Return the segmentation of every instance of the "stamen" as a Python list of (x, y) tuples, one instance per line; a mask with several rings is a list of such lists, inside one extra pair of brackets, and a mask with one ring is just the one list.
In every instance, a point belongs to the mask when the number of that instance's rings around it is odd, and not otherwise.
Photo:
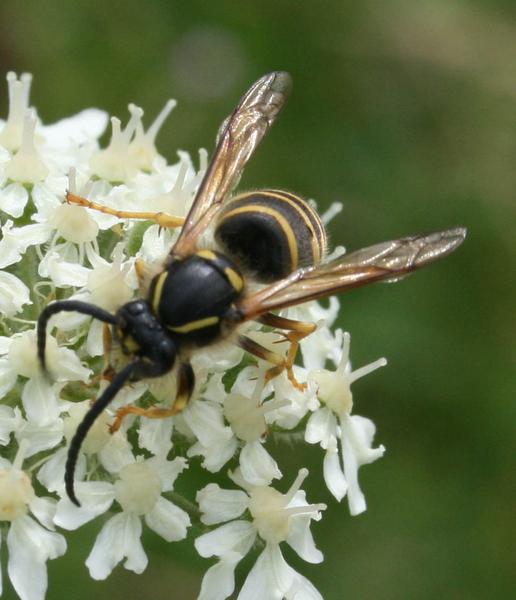
[(303, 468), (299, 470), (298, 475), (290, 488), (286, 494), (284, 494), (284, 506), (288, 505), (293, 499), (295, 495), (300, 489), (303, 482), (307, 477), (309, 472), (307, 468)]
[(170, 113), (175, 107), (177, 105), (177, 101), (173, 99), (170, 99), (162, 110), (158, 115), (152, 124), (147, 131), (145, 135), (149, 143), (154, 144), (157, 134), (166, 119)]
[(7, 119), (3, 129), (0, 133), (0, 144), (9, 150), (16, 151), (20, 148), (22, 141), (24, 125), (24, 116), (28, 106), (32, 75), (27, 73), (23, 74), (19, 81), (15, 72), (9, 72), (7, 75), (9, 102), (9, 110)]
[(387, 365), (387, 361), (385, 358), (381, 358), (376, 361), (370, 364), (360, 368), (352, 372), (348, 376), (349, 380), (349, 384), (353, 383), (356, 380), (366, 375), (379, 368)]
[(335, 216), (341, 212), (343, 208), (343, 204), (339, 202), (333, 202), (330, 206), (321, 216), (321, 220), (326, 226)]
[(34, 134), (37, 123), (37, 120), (32, 109), (27, 109), (24, 116), (23, 133), (19, 150), (10, 161), (5, 164), (5, 172), (10, 180), (26, 183), (34, 183), (45, 180), (50, 170), (41, 159), (34, 145)]
[(11, 468), (18, 470), (22, 470), (22, 466), (26, 455), (31, 445), (30, 439), (24, 438), (19, 442), (19, 446), (14, 460)]

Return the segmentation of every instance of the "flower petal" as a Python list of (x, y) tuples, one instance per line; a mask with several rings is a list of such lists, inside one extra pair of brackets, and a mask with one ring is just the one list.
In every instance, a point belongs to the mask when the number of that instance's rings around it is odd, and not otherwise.
[(25, 456), (28, 458), (42, 451), (52, 449), (60, 443), (63, 437), (63, 420), (58, 417), (55, 421), (43, 426), (39, 426), (31, 422), (25, 421), (16, 434), (16, 438), (20, 441), (23, 437), (30, 440), (31, 444)]
[(75, 482), (75, 492), (82, 506), (78, 507), (70, 501), (68, 497), (64, 496), (57, 504), (57, 510), (54, 519), (55, 524), (67, 530), (76, 530), (81, 526), (107, 511), (111, 506), (115, 497), (115, 492), (112, 484), (105, 482)]
[(224, 557), (233, 555), (237, 552), (241, 557), (245, 556), (252, 546), (256, 537), (256, 531), (250, 522), (237, 520), (223, 525), (214, 530), (202, 535), (195, 540), (195, 547), (197, 551), (202, 557), (207, 558), (214, 556)]
[[(50, 492), (54, 492), (62, 489), (64, 480), (65, 466), (68, 452), (68, 448), (61, 448), (53, 453), (50, 459), (45, 462), (38, 472), (37, 477), (38, 481)], [(84, 454), (80, 452), (75, 471), (75, 479), (80, 481), (84, 478), (86, 471), (86, 460)]]
[(334, 438), (330, 443), (326, 452), (323, 464), (323, 473), (325, 482), (329, 490), (339, 503), (347, 493), (348, 485), (340, 464), (340, 459), (337, 446), (337, 442)]
[(282, 476), (277, 464), (264, 448), (260, 441), (248, 442), (244, 447), (240, 455), (240, 465), (242, 474), (246, 481), (255, 486), (265, 485), (266, 486), (270, 485), (273, 479), (280, 479)]
[(31, 304), (29, 289), (19, 278), (12, 274), (4, 271), (0, 271), (0, 312), (9, 317), (13, 316), (22, 309), (25, 304)]
[(126, 558), (124, 567), (139, 574), (145, 570), (148, 560), (140, 540), (142, 529), (141, 520), (136, 516), (123, 512), (114, 516), (105, 524), (97, 538), (93, 548), (86, 561), (86, 565), (92, 578), (98, 580), (105, 580), (119, 562)]
[(242, 557), (237, 553), (231, 553), (230, 555), (221, 558), (219, 562), (208, 569), (203, 578), (202, 582), (201, 591), (197, 600), (224, 600), (230, 596), (233, 592), (235, 587), (235, 578), (234, 574), (236, 566)]
[(56, 558), (64, 554), (66, 550), (66, 542), (64, 537), (57, 533), (48, 531), (29, 517), (25, 515), (18, 518), (12, 523), (7, 536), (7, 544), (9, 552), (8, 567), (8, 573), (14, 588), (22, 600), (43, 600), (47, 587), (47, 577), (46, 560)]
[(22, 394), (22, 401), (28, 421), (37, 426), (43, 427), (55, 423), (59, 416), (60, 411), (57, 400), (56, 394), (52, 386), (48, 382), (44, 376), (30, 378), (25, 385)]
[(178, 541), (185, 538), (187, 534), (187, 529), (191, 524), (188, 514), (183, 510), (164, 498), (160, 497), (154, 508), (145, 515), (145, 521), (149, 527), (168, 542)]
[(277, 544), (267, 543), (266, 547), (258, 558), (255, 564), (251, 570), (238, 596), (238, 600), (254, 600), (258, 599), (277, 600), (283, 600), (286, 591), (292, 587), (294, 580), (292, 571), (285, 561)]
[(0, 445), (5, 445), (9, 444), (11, 432), (19, 430), (23, 422), (20, 409), (18, 407), (12, 408), (5, 405), (0, 405)]
[(211, 483), (197, 493), (196, 499), (203, 514), (201, 521), (207, 525), (211, 525), (231, 520), (237, 518), (248, 508), (249, 502), (249, 498), (245, 492), (238, 490), (223, 490), (216, 483)]

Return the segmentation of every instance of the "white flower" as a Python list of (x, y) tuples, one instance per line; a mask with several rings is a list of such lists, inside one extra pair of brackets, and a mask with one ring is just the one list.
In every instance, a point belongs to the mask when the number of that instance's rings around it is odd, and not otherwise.
[[(329, 490), (339, 501), (347, 494), (351, 514), (356, 515), (366, 510), (365, 498), (358, 485), (358, 470), (361, 465), (370, 463), (382, 456), (385, 450), (383, 446), (373, 449), (372, 444), (375, 431), (375, 426), (370, 420), (356, 415), (351, 415), (353, 404), (350, 386), (356, 380), (384, 365), (388, 362), (383, 358), (355, 371), (348, 371), (350, 336), (345, 332), (341, 361), (335, 372), (324, 370), (311, 371), (310, 376), (318, 385), (318, 396), (322, 404), (320, 408), (312, 414), (308, 422), (305, 437), (306, 441), (313, 444), (319, 443), (326, 452), (324, 463), (324, 478)], [(338, 447), (340, 443), (342, 466), (339, 460)]]
[[(29, 475), (21, 469), (25, 454), (30, 444), (27, 440), (21, 440), (16, 457), (12, 464), (4, 458), (0, 458), (0, 520), (10, 522), (7, 538), (8, 561), (7, 570), (14, 589), (22, 600), (43, 600), (47, 587), (47, 578), (46, 561), (63, 555), (66, 550), (66, 542), (63, 536), (53, 531), (52, 517), (55, 512), (55, 500), (36, 497)], [(29, 511), (38, 519), (40, 524), (28, 515)]]
[[(152, 301), (149, 290), (156, 273), (161, 273), (207, 168), (207, 151), (200, 150), (197, 170), (188, 154), (179, 149), (172, 165), (158, 152), (154, 142), (162, 124), (176, 103), (171, 99), (145, 132), (142, 109), (129, 104), (130, 118), (123, 130), (119, 119), (112, 117), (112, 138), (104, 150), (97, 141), (108, 123), (108, 114), (93, 108), (45, 127), (29, 104), (31, 76), (8, 73), (9, 115), (0, 127), (0, 299), (0, 516), (10, 523), (7, 539), (9, 575), (21, 599), (43, 600), (46, 588), (46, 559), (58, 557), (66, 548), (64, 538), (53, 531), (55, 525), (71, 531), (104, 514), (104, 525), (85, 564), (94, 579), (105, 579), (120, 561), (128, 569), (141, 574), (148, 560), (140, 538), (145, 526), (171, 543), (186, 538), (191, 516), (211, 530), (195, 540), (200, 555), (218, 559), (204, 577), (200, 600), (226, 598), (235, 590), (235, 568), (254, 545), (258, 556), (238, 596), (239, 600), (319, 600), (321, 596), (311, 583), (284, 561), (280, 546), (285, 541), (304, 560), (315, 564), (323, 560), (310, 534), (310, 522), (321, 518), (322, 504), (309, 505), (300, 487), (308, 472), (303, 468), (288, 493), (282, 494), (270, 485), (283, 476), (269, 440), (276, 437), (300, 444), (306, 426), (306, 440), (325, 448), (324, 475), (328, 487), (339, 500), (347, 493), (353, 515), (366, 508), (357, 478), (359, 466), (380, 456), (384, 447), (372, 449), (373, 423), (352, 413), (351, 382), (366, 371), (347, 372), (349, 339), (331, 331), (340, 303), (332, 297), (325, 308), (315, 301), (281, 311), (283, 317), (316, 323), (317, 330), (300, 342), (300, 363), (269, 380), (270, 363), (246, 355), (235, 336), (206, 348), (185, 348), (178, 342), (177, 364), (190, 360), (196, 386), (184, 411), (167, 419), (182, 381), (176, 368), (163, 377), (138, 382), (128, 381), (90, 427), (79, 448), (73, 438), (94, 402), (103, 396), (126, 359), (117, 328), (81, 313), (62, 311), (47, 322), (44, 373), (38, 358), (36, 328), (42, 309), (52, 302), (73, 299), (114, 313), (136, 295)], [(237, 334), (248, 335), (283, 358), (289, 354), (287, 336), (255, 322), (242, 324)], [(196, 468), (204, 481), (195, 504), (173, 492), (174, 481), (185, 468)], [(211, 477), (230, 461), (239, 465), (229, 475), (239, 490), (222, 490)], [(54, 498), (37, 498), (27, 473), (32, 473)], [(78, 507), (66, 496), (65, 475), (74, 479), (74, 489), (82, 505)], [(199, 248), (215, 248), (213, 227), (208, 227), (199, 240)], [(336, 204), (321, 217), (325, 222), (340, 210)], [(338, 366), (335, 372), (326, 371), (328, 361)], [(134, 347), (129, 336), (125, 341), (131, 353)], [(117, 412), (133, 403), (136, 410)], [(246, 289), (254, 289), (255, 282), (246, 280)], [(365, 370), (381, 366), (379, 360)]]
[[(210, 484), (198, 493), (197, 498), (203, 515), (201, 519), (206, 525), (228, 522), (220, 527), (195, 539), (195, 546), (200, 555), (207, 558), (213, 556), (219, 557), (219, 562), (208, 570), (204, 578), (199, 600), (223, 600), (234, 592), (234, 571), (238, 563), (249, 551), (258, 537), (265, 542), (266, 546), (246, 580), (238, 598), (238, 600), (295, 598), (296, 594), (313, 594), (306, 597), (322, 598), (309, 582), (286, 564), (280, 551), (279, 544), (286, 541), (306, 562), (317, 563), (323, 561), (323, 556), (316, 548), (309, 528), (311, 520), (320, 520), (320, 511), (326, 508), (323, 504), (309, 505), (300, 487), (309, 471), (302, 469), (293, 485), (285, 495), (266, 485), (255, 486), (244, 484), (247, 492), (223, 490), (216, 484)], [(247, 509), (250, 514), (252, 521), (239, 519)], [(243, 481), (238, 473), (235, 479)]]
[(85, 382), (91, 372), (81, 365), (76, 355), (70, 350), (66, 348), (59, 348), (55, 339), (50, 336), (47, 337), (47, 349), (48, 365), (58, 383), (50, 384), (41, 369), (37, 356), (36, 335), (35, 331), (30, 330), (15, 338), (6, 339), (0, 352), (5, 357), (0, 359), (0, 381), (4, 383), (0, 390), (5, 394), (13, 388), (17, 380), (17, 375), (28, 379), (23, 385), (21, 397), (28, 421), (40, 426), (45, 426), (54, 422), (59, 416), (61, 409), (59, 402), (59, 393), (62, 387), (61, 381), (79, 380)]
[(190, 525), (190, 519), (186, 512), (162, 496), (162, 494), (171, 491), (176, 478), (187, 466), (186, 460), (180, 457), (166, 461), (166, 451), (160, 455), (147, 460), (138, 460), (127, 464), (120, 469), (119, 478), (112, 484), (104, 482), (87, 482), (76, 484), (77, 495), (82, 505), (79, 509), (67, 498), (63, 498), (58, 504), (55, 523), (66, 529), (74, 529), (109, 509), (114, 500), (121, 506), (122, 512), (109, 519), (104, 525), (86, 562), (93, 579), (105, 579), (119, 562), (125, 558), (125, 568), (141, 574), (147, 565), (147, 558), (140, 540), (142, 529), (141, 516), (147, 526), (169, 542), (182, 540), (186, 537), (187, 529)]

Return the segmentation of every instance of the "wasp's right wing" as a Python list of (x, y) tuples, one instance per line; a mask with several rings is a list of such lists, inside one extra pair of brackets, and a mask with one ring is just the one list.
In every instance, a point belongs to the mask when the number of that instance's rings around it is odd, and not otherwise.
[(466, 236), (466, 229), (460, 227), (400, 239), (371, 246), (339, 257), (323, 265), (297, 270), (284, 279), (244, 299), (239, 308), (240, 313), (243, 321), (252, 320), (265, 313), (311, 300), (315, 300), (378, 281), (394, 281), (451, 253), (463, 242)]
[(289, 97), (292, 87), (292, 80), (287, 72), (277, 71), (264, 76), (255, 83), (244, 96), (232, 114), (221, 126), (217, 146), (206, 173), (201, 183), (178, 240), (171, 251), (171, 255), (186, 256), (192, 252), (199, 237), (212, 220), (223, 202), (227, 199), (236, 184), (245, 165), (278, 116)]

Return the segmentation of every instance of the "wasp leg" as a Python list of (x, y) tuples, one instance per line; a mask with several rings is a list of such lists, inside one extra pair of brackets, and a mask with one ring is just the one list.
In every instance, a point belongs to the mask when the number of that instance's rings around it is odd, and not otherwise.
[(67, 202), (77, 204), (84, 207), (92, 209), (124, 219), (131, 219), (154, 220), (161, 228), (173, 228), (182, 226), (186, 219), (182, 217), (174, 217), (163, 212), (154, 213), (150, 212), (119, 211), (111, 208), (86, 199), (73, 193), (68, 190), (66, 197)]
[[(268, 313), (256, 319), (260, 323), (277, 328), (288, 330), (288, 333), (280, 332), (284, 337), (286, 341), (290, 342), (290, 346), (285, 361), (285, 368), (289, 378), (295, 387), (302, 390), (306, 388), (307, 384), (299, 384), (295, 378), (292, 369), (297, 353), (300, 341), (312, 333), (316, 330), (316, 324), (312, 322), (306, 322), (294, 320), (278, 316), (271, 313)], [(273, 374), (265, 379), (268, 380), (277, 375)]]
[(299, 341), (314, 331), (316, 327), (314, 323), (308, 323), (286, 319), (272, 314), (266, 314), (257, 319), (260, 322), (275, 327), (279, 327), (292, 330), (288, 333), (283, 333), (286, 340), (290, 342), (290, 347), (285, 358), (275, 352), (268, 349), (262, 346), (250, 338), (242, 336), (238, 339), (238, 343), (242, 349), (275, 365), (265, 373), (265, 384), (285, 370), (290, 381), (298, 390), (304, 390), (308, 384), (298, 382), (293, 372), (293, 366), (299, 343)]
[[(104, 356), (107, 363), (109, 360), (109, 355), (111, 350), (112, 344), (112, 339), (111, 328), (107, 323), (103, 323), (103, 348)], [(98, 382), (104, 380), (111, 382), (115, 375), (116, 374), (112, 366), (108, 366), (101, 375), (94, 378), (89, 382), (82, 387), (81, 391), (85, 390), (93, 386)]]
[(195, 387), (195, 378), (193, 370), (190, 363), (181, 363), (179, 371), (179, 380), (176, 398), (171, 408), (157, 408), (143, 409), (138, 407), (132, 406), (123, 407), (117, 411), (115, 420), (110, 429), (110, 433), (115, 433), (119, 429), (124, 418), (129, 414), (133, 414), (153, 419), (160, 419), (173, 416), (183, 411), (191, 397)]
[(112, 334), (110, 326), (106, 322), (103, 325), (103, 337), (102, 335), (103, 343), (103, 350), (106, 361), (109, 360), (109, 356), (111, 351), (113, 341)]

